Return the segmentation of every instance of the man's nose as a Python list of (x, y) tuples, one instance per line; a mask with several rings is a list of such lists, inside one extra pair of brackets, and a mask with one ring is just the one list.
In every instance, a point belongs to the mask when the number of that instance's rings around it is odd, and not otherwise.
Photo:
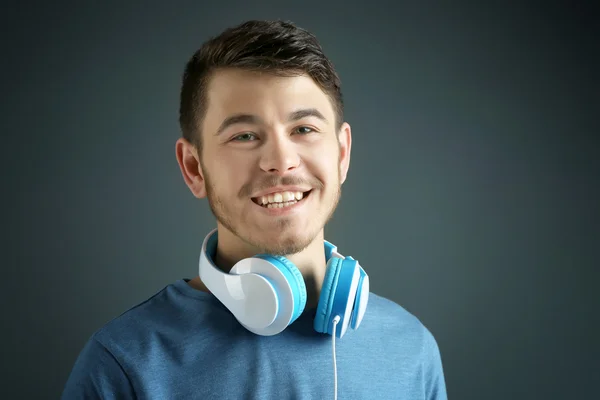
[(300, 157), (296, 145), (285, 135), (279, 135), (277, 134), (270, 137), (267, 143), (264, 147), (260, 162), (260, 167), (263, 171), (272, 173), (283, 174), (292, 171), (300, 165)]

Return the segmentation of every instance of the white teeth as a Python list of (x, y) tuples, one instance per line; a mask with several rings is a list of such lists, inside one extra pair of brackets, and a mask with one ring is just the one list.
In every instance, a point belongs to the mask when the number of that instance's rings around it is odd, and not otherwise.
[(294, 200), (294, 201), (287, 202), (281, 203), (271, 203), (266, 206), (268, 208), (283, 208), (294, 204), (298, 202)]
[(287, 202), (288, 201), (295, 200), (295, 193), (291, 192), (284, 192), (283, 195), (283, 201)]
[(299, 201), (303, 198), (303, 192), (293, 192), (287, 191), (285, 192), (280, 192), (261, 197), (257, 199), (257, 202), (262, 205), (273, 204), (268, 206), (270, 207), (274, 206), (281, 207), (288, 205), (283, 203), (290, 203), (292, 204)]

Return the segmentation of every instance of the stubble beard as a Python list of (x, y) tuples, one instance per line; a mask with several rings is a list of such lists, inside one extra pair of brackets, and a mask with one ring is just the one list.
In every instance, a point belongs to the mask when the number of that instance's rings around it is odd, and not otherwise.
[[(324, 219), (321, 224), (315, 227), (313, 231), (304, 236), (295, 235), (287, 236), (276, 241), (265, 242), (259, 239), (260, 232), (244, 234), (243, 230), (242, 221), (234, 221), (232, 209), (227, 204), (218, 194), (207, 170), (203, 167), (204, 176), (206, 187), (208, 203), (211, 211), (219, 223), (233, 234), (248, 244), (256, 248), (258, 253), (264, 253), (274, 255), (286, 256), (298, 253), (307, 248), (314, 240), (324, 227), (332, 218), (339, 203), (341, 196), (341, 172), (338, 167), (338, 178), (337, 189), (331, 201)], [(277, 232), (282, 232), (293, 223), (290, 219), (282, 218), (276, 221), (277, 227)]]

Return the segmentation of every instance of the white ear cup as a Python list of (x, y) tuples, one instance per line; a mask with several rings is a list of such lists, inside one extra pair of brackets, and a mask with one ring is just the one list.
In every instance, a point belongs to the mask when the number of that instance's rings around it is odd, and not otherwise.
[(217, 230), (213, 229), (205, 238), (202, 247), (199, 263), (199, 276), (202, 281), (216, 298), (245, 326), (251, 331), (259, 331), (271, 325), (279, 312), (279, 306), (275, 289), (269, 280), (262, 276), (252, 273), (242, 275), (225, 273), (217, 268), (212, 259), (212, 255), (216, 251), (217, 241)]
[(235, 305), (230, 309), (232, 313), (240, 323), (252, 331), (259, 331), (268, 328), (274, 321), (278, 313), (279, 306), (276, 291), (268, 280), (261, 276), (256, 274), (247, 274), (240, 277), (235, 284), (240, 284), (240, 288), (229, 288), (229, 293), (238, 293), (238, 299), (233, 304)]
[(253, 288), (247, 291), (246, 301), (249, 303), (243, 313), (235, 317), (248, 329), (257, 334), (268, 336), (277, 334), (284, 330), (291, 321), (294, 307), (292, 290), (289, 283), (284, 275), (280, 270), (264, 259), (256, 258), (248, 258), (239, 261), (231, 270), (230, 274), (242, 274), (239, 276), (254, 275), (258, 275), (268, 283), (275, 297), (276, 311), (268, 325), (264, 325), (260, 326), (252, 321), (256, 316), (263, 321), (271, 318), (273, 310), (273, 301), (271, 296), (264, 296), (260, 293), (261, 288)]

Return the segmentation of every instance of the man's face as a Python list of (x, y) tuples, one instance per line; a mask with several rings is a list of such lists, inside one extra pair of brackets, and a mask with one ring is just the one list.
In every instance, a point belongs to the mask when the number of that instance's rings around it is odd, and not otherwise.
[(327, 95), (308, 76), (282, 77), (239, 70), (218, 71), (210, 81), (207, 94), (207, 111), (202, 126), (202, 153), (199, 157), (206, 193), (211, 209), (221, 226), (260, 252), (283, 255), (296, 253), (307, 247), (321, 231), (334, 212), (341, 194), (341, 185), (345, 179), (348, 167), (350, 144), (350, 128), (346, 124), (337, 132), (334, 110)]

